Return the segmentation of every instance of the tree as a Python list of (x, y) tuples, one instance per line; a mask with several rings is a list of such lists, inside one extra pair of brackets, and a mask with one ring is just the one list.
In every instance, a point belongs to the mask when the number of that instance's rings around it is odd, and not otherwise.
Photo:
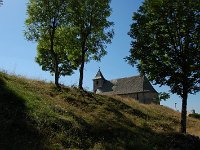
[[(55, 49), (55, 41), (58, 30), (68, 26), (68, 20), (67, 22), (68, 15), (67, 11), (68, 5), (68, 0), (50, 0), (52, 1), (46, 0), (30, 0), (27, 6), (28, 6), (27, 11), (28, 17), (25, 22), (27, 27), (25, 32), (25, 36), (28, 40), (33, 41), (40, 42), (40, 46), (38, 47), (38, 51), (40, 54), (39, 56), (43, 57), (46, 53), (41, 51), (43, 50), (47, 52), (48, 52), (48, 59), (53, 59), (51, 60), (47, 61), (52, 63), (51, 65), (51, 69), (54, 73), (55, 77), (55, 82), (56, 86), (59, 86), (59, 81), (58, 83), (59, 77), (59, 55)], [(44, 63), (44, 61), (39, 61), (39, 58), (38, 60), (39, 63)], [(46, 43), (44, 47), (44, 45), (45, 41)], [(61, 41), (64, 42), (66, 41)], [(45, 50), (44, 49), (45, 46)]]
[(130, 30), (129, 34), (133, 39), (132, 44), (131, 42), (132, 47), (130, 51), (130, 56), (126, 58), (130, 64), (134, 65), (136, 64), (139, 71), (147, 75), (149, 79), (153, 81), (157, 84), (170, 86), (172, 93), (176, 93), (178, 95), (182, 98), (181, 127), (181, 132), (186, 134), (186, 125), (187, 103), (188, 94), (194, 94), (200, 90), (200, 20), (200, 4), (199, 0), (195, 1), (189, 0), (145, 0), (143, 4), (139, 9), (133, 16), (133, 23)]
[(3, 5), (3, 0), (0, 0), (0, 6)]
[(80, 73), (79, 84), (79, 88), (83, 90), (82, 84), (83, 86), (83, 78), (84, 68), (85, 62), (88, 62), (93, 59), (93, 60), (100, 61), (101, 57), (102, 57), (107, 54), (106, 53), (106, 44), (112, 43), (111, 42), (111, 40), (113, 36), (113, 30), (109, 30), (109, 28), (114, 24), (106, 19), (110, 16), (111, 12), (110, 4), (110, 0), (77, 0), (72, 0), (70, 4), (70, 9), (71, 7), (70, 14), (70, 22), (77, 30), (76, 34), (74, 35), (77, 39), (77, 46), (79, 50), (80, 54), (80, 67), (79, 71)]
[[(74, 70), (76, 70), (78, 66), (76, 61), (77, 61), (76, 57), (72, 56), (71, 50), (66, 42), (69, 39), (64, 39), (70, 36), (68, 34), (68, 29), (67, 31), (63, 30), (59, 31), (55, 35), (54, 46), (54, 50), (57, 55), (56, 54), (56, 59), (58, 63), (58, 80), (60, 76), (70, 75), (72, 74)], [(50, 44), (49, 40), (43, 40), (41, 39), (38, 43), (37, 50), (37, 54), (36, 61), (41, 67), (42, 65), (42, 70), (47, 71), (48, 71), (52, 74), (55, 74), (55, 70), (54, 63), (53, 64), (54, 57), (50, 51), (49, 48), (50, 48)]]

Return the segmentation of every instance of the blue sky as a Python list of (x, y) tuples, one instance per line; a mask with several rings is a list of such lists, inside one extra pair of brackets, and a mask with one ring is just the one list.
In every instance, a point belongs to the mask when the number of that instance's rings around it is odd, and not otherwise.
[[(25, 27), (24, 22), (26, 17), (26, 4), (28, 0), (17, 1), (9, 0), (5, 0), (4, 5), (0, 7), (0, 17), (1, 21), (0, 34), (0, 70), (6, 70), (8, 73), (20, 75), (30, 78), (49, 81), (53, 81), (54, 78), (47, 72), (42, 71), (39, 65), (35, 63), (36, 49), (36, 43), (30, 42), (26, 40), (23, 34)], [(124, 57), (129, 56), (130, 43), (131, 39), (127, 34), (130, 28), (132, 21), (132, 16), (133, 12), (137, 10), (142, 3), (143, 0), (112, 0), (111, 6), (113, 10), (110, 20), (115, 23), (114, 29), (115, 33), (114, 39), (112, 40), (112, 44), (108, 45), (107, 49), (108, 53), (100, 62), (96, 62), (92, 61), (85, 66), (84, 75), (84, 85), (83, 85), (86, 89), (91, 90), (93, 85), (92, 80), (100, 67), (103, 74), (105, 78), (109, 80), (112, 79), (133, 76), (138, 74), (137, 69), (130, 66), (124, 61)], [(188, 112), (192, 109), (196, 109), (196, 112), (200, 113), (200, 92), (195, 95), (189, 95), (188, 102)], [(60, 82), (66, 85), (78, 85), (79, 74), (77, 70), (72, 76), (61, 77)], [(171, 95), (171, 98), (165, 102), (161, 102), (161, 104), (169, 107), (175, 109), (175, 103), (177, 103), (177, 109), (181, 110), (181, 99), (175, 95)], [(154, 88), (159, 92), (168, 92), (169, 88), (165, 86), (160, 88), (157, 84)]]

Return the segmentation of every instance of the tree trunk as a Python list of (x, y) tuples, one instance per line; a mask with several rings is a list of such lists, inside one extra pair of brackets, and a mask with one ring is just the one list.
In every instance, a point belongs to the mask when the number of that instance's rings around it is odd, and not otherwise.
[(80, 74), (79, 83), (79, 89), (83, 90), (81, 89), (83, 89), (82, 84), (83, 86), (83, 75), (84, 71), (85, 59), (85, 51), (86, 50), (82, 49), (81, 62), (80, 71), (79, 69)]
[(53, 60), (54, 65), (53, 63), (55, 75), (55, 84), (57, 87), (61, 87), (59, 85), (59, 76), (58, 63), (58, 59), (57, 55), (54, 51), (53, 46), (54, 43), (52, 39), (51, 42), (51, 53), (53, 57), (54, 61)]
[(187, 101), (188, 93), (185, 91), (183, 91), (182, 100), (182, 106), (181, 121), (181, 133), (186, 133), (186, 129), (187, 117)]
[[(57, 57), (56, 56), (54, 57), (55, 60), (54, 60), (55, 61), (55, 66), (54, 66), (55, 67), (55, 84), (57, 87), (61, 87), (59, 86), (59, 70), (58, 70), (58, 61), (57, 61)], [(56, 55), (56, 54), (55, 54)]]
[(53, 24), (52, 29), (49, 34), (50, 36), (50, 45), (51, 43), (50, 47), (51, 55), (52, 55), (54, 60), (53, 62), (54, 64), (53, 63), (55, 75), (55, 84), (58, 88), (60, 87), (59, 84), (59, 77), (58, 62), (58, 56), (54, 51), (54, 40), (55, 36), (56, 24), (56, 20), (55, 17), (52, 23)]

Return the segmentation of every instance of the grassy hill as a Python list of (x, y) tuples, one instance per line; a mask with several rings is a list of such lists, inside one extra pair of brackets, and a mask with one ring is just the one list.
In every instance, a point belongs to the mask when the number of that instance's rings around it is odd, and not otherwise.
[(75, 149), (147, 149), (171, 149), (175, 148), (186, 149), (196, 149), (200, 147), (200, 120), (188, 118), (188, 135), (183, 135), (178, 133), (179, 129), (180, 113), (174, 111), (163, 106), (153, 105), (147, 105), (141, 104), (131, 99), (116, 97), (110, 97), (92, 94), (81, 91), (75, 88), (62, 87), (61, 90), (57, 90), (53, 84), (23, 78), (12, 75), (8, 75), (0, 72), (0, 150), (37, 150), (48, 149), (52, 150)]

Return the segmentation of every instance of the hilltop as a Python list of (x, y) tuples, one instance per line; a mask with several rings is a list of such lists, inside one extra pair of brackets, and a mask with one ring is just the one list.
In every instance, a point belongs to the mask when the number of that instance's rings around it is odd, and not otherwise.
[(98, 95), (88, 92), (84, 92), (72, 87), (63, 87), (58, 91), (53, 84), (42, 81), (33, 80), (18, 76), (5, 74), (1, 72), (0, 75), (0, 122), (0, 149), (34, 150), (47, 149), (53, 150), (56, 149), (60, 150), (67, 149), (154, 149), (196, 149), (200, 147), (200, 120), (188, 117), (187, 130), (189, 134), (185, 135), (177, 133), (179, 132), (180, 113), (166, 107), (152, 104), (150, 105), (141, 104), (132, 99), (113, 97)]

